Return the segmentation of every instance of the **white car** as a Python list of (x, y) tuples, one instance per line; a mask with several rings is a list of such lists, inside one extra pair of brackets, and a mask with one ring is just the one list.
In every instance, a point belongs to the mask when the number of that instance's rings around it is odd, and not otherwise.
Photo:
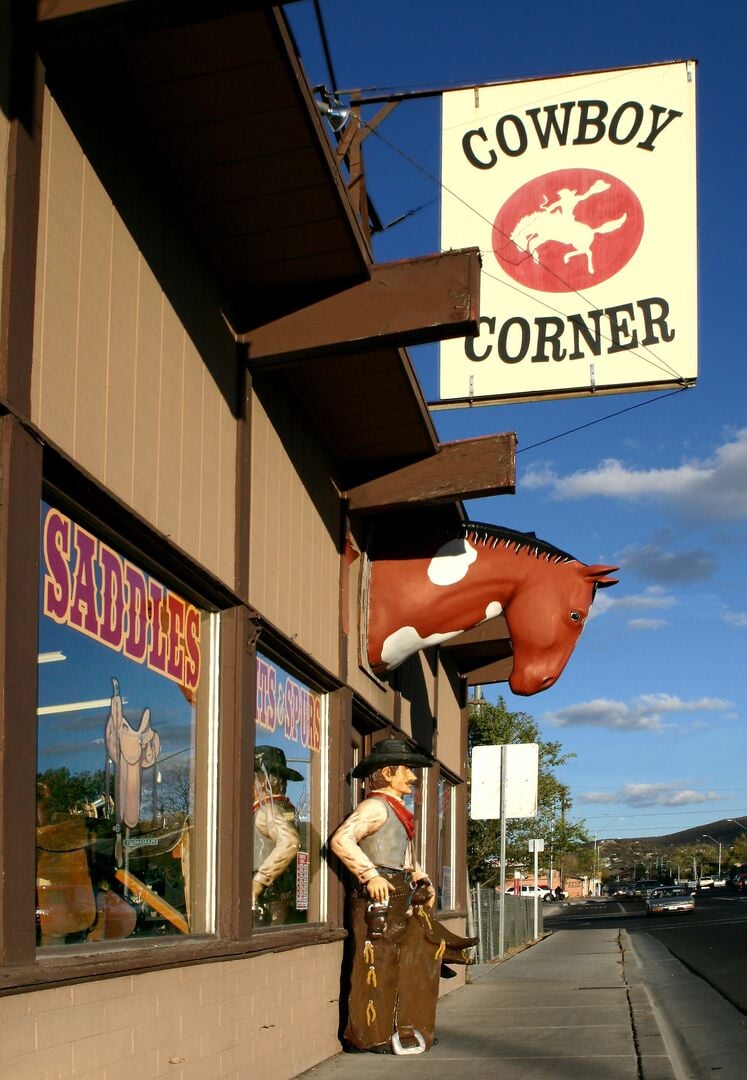
[(715, 882), (713, 876), (705, 876), (699, 878), (698, 883), (698, 889), (709, 889), (714, 887)]
[[(548, 887), (531, 885), (521, 885), (519, 895), (523, 898), (533, 898), (536, 894), (540, 900), (544, 902), (550, 902), (554, 901), (555, 897), (553, 893)], [(514, 886), (508, 886), (506, 889), (506, 895), (516, 895)]]
[(687, 885), (676, 885), (672, 886), (665, 886), (652, 890), (646, 900), (646, 915), (660, 914), (685, 913), (693, 912), (695, 907), (695, 898)]

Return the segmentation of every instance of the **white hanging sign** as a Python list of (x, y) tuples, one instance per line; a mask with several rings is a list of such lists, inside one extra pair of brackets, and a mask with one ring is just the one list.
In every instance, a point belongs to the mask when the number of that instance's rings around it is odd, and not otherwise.
[(689, 61), (574, 75), (449, 92), (443, 95), (442, 146), (442, 250), (478, 245), (482, 255), (479, 335), (440, 343), (440, 406), (537, 399), (691, 385), (697, 376), (695, 64)]

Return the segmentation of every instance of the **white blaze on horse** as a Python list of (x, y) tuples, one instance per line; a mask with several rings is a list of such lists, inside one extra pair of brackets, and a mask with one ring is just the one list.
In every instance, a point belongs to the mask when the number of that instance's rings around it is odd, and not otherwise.
[(544, 204), (536, 211), (522, 217), (513, 229), (510, 238), (518, 250), (530, 254), (535, 265), (539, 263), (539, 248), (546, 243), (554, 242), (572, 248), (562, 257), (565, 265), (575, 256), (586, 256), (588, 273), (594, 274), (592, 245), (597, 235), (609, 233), (620, 229), (628, 218), (625, 212), (621, 217), (593, 226), (575, 219), (575, 208), (579, 202), (609, 189), (611, 185), (600, 178), (586, 192), (580, 195), (573, 189), (560, 189), (554, 202), (548, 205), (545, 197)]
[(372, 670), (380, 672), (393, 669), (422, 648), (442, 643), (502, 612), (506, 620), (513, 648), (513, 669), (508, 682), (513, 693), (527, 696), (551, 687), (562, 672), (580, 636), (597, 588), (615, 585), (617, 580), (606, 576), (618, 567), (585, 564), (534, 536), (491, 525), (466, 521), (447, 542), (425, 541), (421, 551), (407, 557), (373, 559), (368, 590), (368, 659)]

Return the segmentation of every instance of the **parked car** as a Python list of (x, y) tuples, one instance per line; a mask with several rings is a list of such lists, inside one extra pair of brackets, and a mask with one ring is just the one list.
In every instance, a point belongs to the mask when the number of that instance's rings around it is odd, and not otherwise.
[(714, 878), (711, 876), (703, 876), (698, 879), (697, 887), (702, 890), (705, 889), (710, 889), (714, 887)]
[(730, 882), (732, 886), (737, 892), (742, 893), (747, 892), (747, 873), (742, 872), (733, 875)]
[[(551, 902), (555, 900), (554, 894), (547, 886), (521, 885), (519, 895), (523, 898), (533, 898), (536, 894), (542, 902)], [(505, 889), (507, 895), (515, 895), (514, 887), (510, 886)]]
[(675, 885), (656, 888), (651, 891), (646, 900), (646, 915), (662, 914), (685, 913), (694, 911), (695, 905), (695, 899), (687, 885)]
[(657, 879), (639, 879), (634, 882), (633, 893), (634, 898), (645, 900), (650, 892), (654, 889), (661, 887), (662, 883)]

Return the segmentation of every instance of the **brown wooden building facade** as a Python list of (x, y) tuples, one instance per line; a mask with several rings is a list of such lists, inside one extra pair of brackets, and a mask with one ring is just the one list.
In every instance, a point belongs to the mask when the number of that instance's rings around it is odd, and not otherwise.
[[(337, 1052), (344, 925), (344, 876), (326, 854), (326, 838), (358, 797), (349, 770), (373, 741), (397, 732), (435, 759), (416, 798), (421, 858), (437, 886), (442, 916), (461, 929), (465, 912), (465, 707), (467, 684), (506, 678), (511, 653), (502, 620), (418, 655), (384, 680), (366, 669), (360, 587), (369, 539), (459, 516), (463, 496), (513, 490), (513, 436), (440, 446), (405, 349), (408, 344), (462, 334), (476, 327), (478, 256), (473, 250), (380, 267), (373, 262), (355, 145), (336, 146), (323, 125), (281, 11), (264, 3), (190, 0), (40, 0), (36, 20), (16, 4), (3, 31), (10, 44), (0, 115), (1, 250), (0, 369), (0, 1002), (0, 1075), (112, 1080), (120, 1076), (199, 1078), (291, 1077)], [(253, 902), (258, 853), (256, 768), (281, 759), (286, 781), (271, 803), (293, 830), (294, 857)]]

